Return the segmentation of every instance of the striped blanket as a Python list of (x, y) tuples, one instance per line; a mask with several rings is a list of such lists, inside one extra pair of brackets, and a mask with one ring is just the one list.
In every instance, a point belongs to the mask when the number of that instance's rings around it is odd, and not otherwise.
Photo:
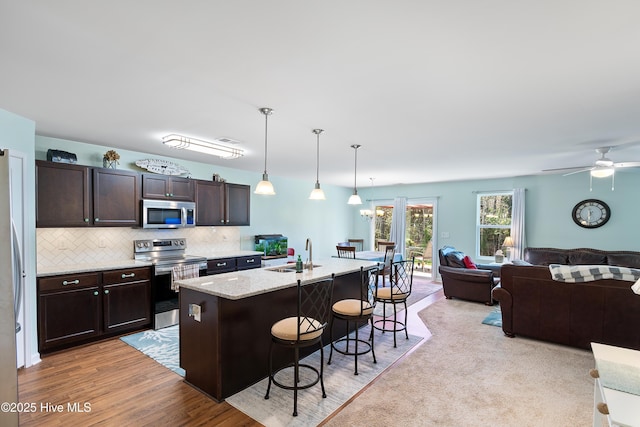
[(640, 294), (640, 269), (635, 269), (623, 267), (604, 265), (570, 265), (550, 264), (549, 269), (553, 280), (573, 283), (580, 282), (585, 282), (606, 279), (611, 279), (636, 282), (633, 286), (634, 293)]

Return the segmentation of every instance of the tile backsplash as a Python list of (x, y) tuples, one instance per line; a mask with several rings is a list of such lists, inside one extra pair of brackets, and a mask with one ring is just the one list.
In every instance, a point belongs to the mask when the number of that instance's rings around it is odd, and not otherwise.
[(47, 267), (78, 264), (107, 262), (133, 258), (133, 241), (141, 239), (168, 238), (187, 238), (187, 253), (197, 255), (199, 250), (203, 253), (209, 253), (213, 250), (226, 251), (240, 250), (242, 245), (247, 249), (252, 249), (251, 243), (241, 244), (240, 227), (201, 227), (173, 230), (153, 230), (115, 227), (92, 227), (88, 228), (37, 228), (37, 261), (38, 267)]

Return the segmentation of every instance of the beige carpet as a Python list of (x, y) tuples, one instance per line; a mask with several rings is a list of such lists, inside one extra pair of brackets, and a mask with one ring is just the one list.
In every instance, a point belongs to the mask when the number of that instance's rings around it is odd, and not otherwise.
[(440, 300), (418, 313), (433, 335), (381, 376), (325, 424), (331, 426), (387, 426), (392, 425), (417, 426), (590, 426), (592, 422), (593, 382), (587, 373), (594, 365), (591, 352), (518, 337), (513, 339), (505, 337), (500, 329), (480, 323), (493, 308), (480, 304), (456, 300)]

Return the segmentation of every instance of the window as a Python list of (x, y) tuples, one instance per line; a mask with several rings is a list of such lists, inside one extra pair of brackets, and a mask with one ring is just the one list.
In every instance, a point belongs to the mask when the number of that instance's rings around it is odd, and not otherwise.
[(512, 210), (513, 192), (503, 192), (499, 193), (486, 193), (478, 194), (477, 199), (477, 257), (494, 257), (497, 250), (502, 249), (505, 238), (511, 234)]

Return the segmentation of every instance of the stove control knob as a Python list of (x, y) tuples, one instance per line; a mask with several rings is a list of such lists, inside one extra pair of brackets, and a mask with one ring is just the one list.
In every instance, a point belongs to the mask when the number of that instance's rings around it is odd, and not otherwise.
[(185, 245), (185, 241), (183, 240), (181, 240), (180, 243), (183, 247)]
[(149, 242), (145, 242), (144, 245), (146, 248), (150, 247), (150, 243)]

